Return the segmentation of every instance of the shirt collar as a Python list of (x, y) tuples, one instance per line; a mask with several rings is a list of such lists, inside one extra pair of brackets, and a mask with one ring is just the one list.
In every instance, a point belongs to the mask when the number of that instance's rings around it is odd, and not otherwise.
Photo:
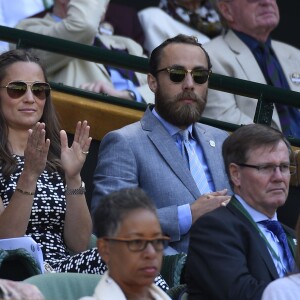
[[(152, 110), (153, 115), (159, 120), (170, 135), (173, 136), (177, 134), (181, 129), (178, 127), (170, 123), (164, 119), (159, 115), (155, 109), (154, 107)], [(193, 124), (192, 124), (187, 128), (192, 138), (194, 139), (192, 132)]]
[(56, 23), (63, 21), (61, 20), (63, 19), (58, 16), (52, 13), (50, 13), (51, 16), (55, 22), (58, 22)]
[[(234, 29), (234, 32), (249, 48), (252, 52), (254, 50), (261, 45), (261, 43), (252, 37), (242, 32), (236, 31)], [(271, 48), (271, 39), (270, 36), (264, 44), (266, 46), (270, 48)]]
[(250, 215), (254, 221), (255, 222), (257, 223), (264, 220), (269, 219), (267, 220), (277, 221), (277, 214), (276, 211), (274, 215), (271, 219), (267, 217), (267, 216), (260, 212), (255, 209), (249, 205), (246, 201), (242, 199), (239, 195), (235, 194), (236, 199), (241, 203), (244, 208)]

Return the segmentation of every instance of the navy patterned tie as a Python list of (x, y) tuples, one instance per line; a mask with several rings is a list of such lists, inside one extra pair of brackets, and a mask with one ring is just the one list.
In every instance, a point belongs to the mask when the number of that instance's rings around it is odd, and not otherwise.
[[(270, 50), (269, 46), (264, 44), (262, 44), (259, 46), (262, 52), (262, 58), (263, 66), (265, 70), (267, 77), (267, 81), (269, 84), (275, 86), (273, 87), (285, 88), (281, 81), (278, 69), (276, 68), (276, 64)], [(285, 135), (288, 135), (290, 122), (290, 117), (289, 112), (290, 110), (294, 110), (295, 108), (280, 104), (275, 104), (280, 120), (282, 131)]]
[(289, 247), (286, 234), (283, 229), (282, 225), (277, 221), (266, 220), (259, 222), (259, 223), (263, 225), (275, 235), (278, 239), (284, 251), (284, 255), (286, 259), (288, 266), (288, 271), (291, 272), (294, 270), (294, 259)]

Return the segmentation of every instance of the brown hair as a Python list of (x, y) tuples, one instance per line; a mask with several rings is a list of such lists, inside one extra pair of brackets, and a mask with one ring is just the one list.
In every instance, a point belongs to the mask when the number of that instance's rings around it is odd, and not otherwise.
[(226, 139), (223, 144), (222, 149), (223, 158), (226, 172), (230, 181), (232, 187), (232, 183), (230, 179), (229, 164), (234, 163), (238, 164), (240, 163), (244, 163), (248, 160), (249, 152), (254, 149), (264, 146), (276, 146), (281, 140), (285, 143), (291, 155), (292, 150), (290, 144), (283, 134), (283, 133), (269, 126), (260, 124), (250, 124), (242, 126), (235, 131), (229, 136)]
[(159, 64), (160, 64), (161, 53), (164, 48), (170, 44), (177, 43), (187, 44), (194, 45), (202, 49), (207, 59), (208, 69), (210, 70), (212, 67), (210, 59), (208, 54), (204, 48), (203, 48), (201, 43), (199, 43), (196, 37), (182, 34), (180, 34), (172, 38), (170, 38), (166, 40), (161, 44), (153, 50), (150, 56), (149, 67), (149, 72), (154, 76), (156, 76)]
[[(51, 94), (46, 99), (46, 101), (42, 116), (39, 121), (46, 123), (46, 138), (49, 138), (51, 142), (47, 162), (46, 169), (54, 171), (62, 171), (60, 161), (60, 139), (59, 135), (60, 127), (57, 115), (51, 99)], [(0, 55), (0, 84), (7, 74), (7, 69), (13, 64), (17, 62), (33, 62), (40, 66), (43, 72), (46, 83), (47, 81), (45, 70), (37, 57), (35, 57), (31, 51), (22, 49), (17, 49), (5, 52)], [(16, 160), (13, 158), (9, 149), (8, 140), (8, 125), (2, 111), (0, 109), (0, 158), (3, 176), (9, 176), (16, 168)]]

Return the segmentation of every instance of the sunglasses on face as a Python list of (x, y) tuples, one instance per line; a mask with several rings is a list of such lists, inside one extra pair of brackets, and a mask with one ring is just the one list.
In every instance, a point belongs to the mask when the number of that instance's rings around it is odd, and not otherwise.
[(11, 81), (13, 82), (9, 82), (6, 86), (0, 86), (0, 88), (6, 88), (8, 96), (12, 98), (12, 99), (16, 99), (22, 97), (27, 91), (28, 86), (29, 86), (33, 95), (41, 100), (45, 100), (50, 94), (51, 89), (49, 84), (45, 82), (33, 82), (15, 81)]
[(183, 81), (188, 73), (190, 73), (195, 83), (200, 84), (204, 84), (208, 79), (211, 72), (211, 70), (197, 68), (190, 70), (185, 69), (183, 68), (171, 67), (167, 67), (156, 71), (156, 74), (163, 71), (167, 71), (169, 73), (169, 77), (171, 81), (175, 83), (179, 83)]

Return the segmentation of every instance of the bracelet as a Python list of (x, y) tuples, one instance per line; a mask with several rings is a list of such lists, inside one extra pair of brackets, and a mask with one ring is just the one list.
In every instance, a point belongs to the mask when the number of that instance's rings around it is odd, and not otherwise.
[(22, 194), (27, 195), (35, 195), (35, 192), (31, 192), (25, 191), (19, 188), (16, 188), (15, 191), (17, 191)]
[(66, 184), (65, 188), (65, 195), (81, 195), (85, 194), (86, 190), (85, 188), (85, 184), (82, 180), (80, 187), (76, 189), (68, 189)]

